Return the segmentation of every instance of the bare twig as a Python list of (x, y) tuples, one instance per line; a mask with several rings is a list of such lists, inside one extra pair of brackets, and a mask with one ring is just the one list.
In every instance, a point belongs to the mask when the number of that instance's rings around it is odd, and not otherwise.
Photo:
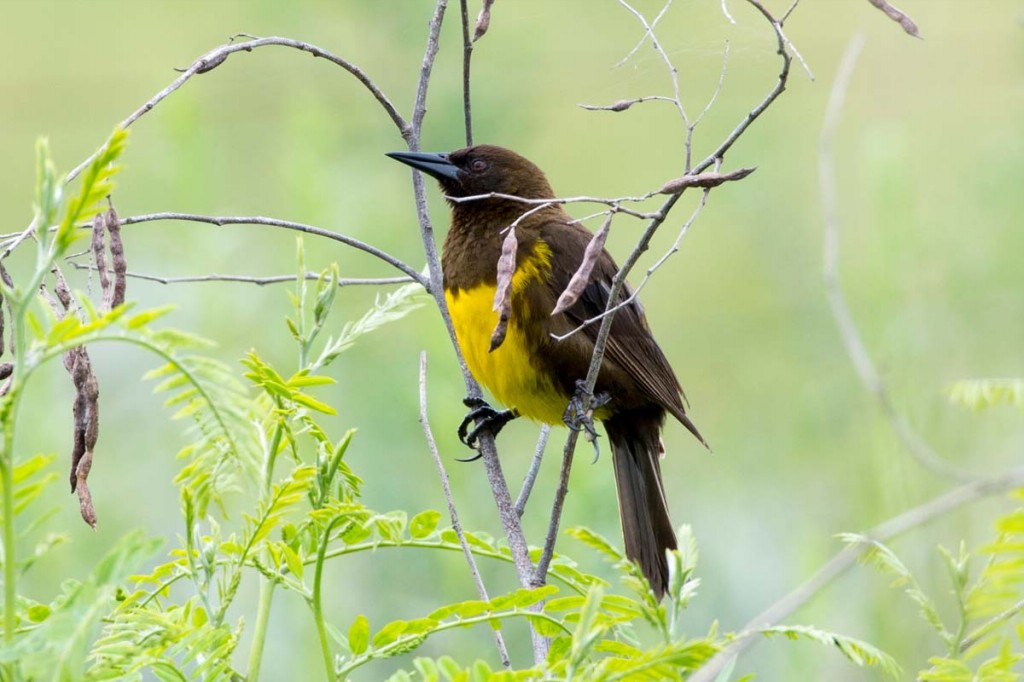
[[(646, 29), (644, 34), (635, 46), (619, 61), (611, 68), (619, 68), (627, 63), (641, 48), (651, 34), (653, 30), (666, 13), (671, 5), (671, 0), (667, 0), (659, 12)], [(670, 98), (663, 98), (669, 101), (675, 101)]]
[[(282, 283), (296, 282), (296, 275), (282, 275), (262, 277), (252, 276), (214, 274), (191, 276), (171, 276), (167, 277), (126, 271), (125, 277), (164, 284), (219, 282), (244, 283), (260, 286)], [(387, 278), (341, 278), (333, 281), (340, 287), (358, 285), (380, 286), (385, 285), (410, 283), (414, 281), (411, 277), (400, 276)], [(83, 264), (71, 261), (71, 265), (75, 268), (81, 270), (96, 270), (95, 266), (88, 264)], [(317, 281), (320, 277), (319, 273), (306, 273), (306, 279), (310, 281)]]
[(461, 21), (463, 38), (463, 94), (466, 147), (473, 145), (471, 101), (471, 61), (474, 42), (470, 39), (467, 0), (460, 0)]
[(917, 25), (906, 13), (900, 10), (885, 0), (867, 0), (873, 5), (882, 11), (891, 19), (899, 24), (906, 33), (914, 37), (921, 38)]
[(432, 70), (439, 47), (439, 36), (441, 27), (447, 7), (447, 0), (438, 0), (435, 6), (435, 10), (429, 25), (427, 43), (421, 64), (420, 77), (418, 83), (412, 118), (412, 124), (408, 134), (405, 138), (413, 151), (418, 150), (423, 119), (426, 112), (426, 97)]
[(782, 60), (782, 66), (776, 84), (757, 106), (753, 108), (724, 140), (720, 143), (718, 147), (690, 170), (691, 174), (702, 172), (715, 163), (717, 159), (723, 159), (726, 153), (745, 132), (749, 127), (785, 90), (788, 80), (792, 58), (787, 49), (789, 43), (782, 31), (781, 26), (759, 0), (746, 0), (754, 6), (771, 25), (776, 34), (778, 42), (777, 52)]
[[(519, 518), (516, 514), (514, 506), (495, 446), (493, 436), (487, 432), (483, 432), (478, 442), (486, 473), (520, 583), (523, 587), (531, 584), (533, 565)], [(482, 398), (482, 390), (470, 372), (458, 344), (444, 294), (441, 266), (427, 205), (424, 183), (421, 172), (415, 170), (412, 174), (415, 205), (429, 273), (429, 291), (434, 297), (462, 371), (468, 395), (472, 398)], [(447, 0), (438, 0), (431, 21), (420, 76), (410, 131), (405, 138), (410, 150), (419, 150), (421, 126), (426, 110), (426, 95), (431, 72), (438, 48), (438, 37), (447, 4)], [(549, 646), (547, 641), (531, 628), (532, 645), (535, 662), (540, 663), (545, 659)], [(478, 36), (482, 34), (478, 22)]]
[(658, 101), (674, 103), (676, 101), (671, 98), (663, 96), (645, 96), (627, 100), (619, 100), (610, 105), (600, 105), (578, 104), (578, 106), (586, 110), (595, 111), (604, 111), (621, 112), (627, 110), (636, 104), (649, 101)]
[[(479, 597), (486, 603), (490, 598), (479, 572), (474, 556), (469, 546), (462, 528), (450, 487), (448, 475), (441, 458), (429, 422), (426, 383), (427, 361), (426, 351), (422, 351), (420, 357), (419, 380), (419, 390), (420, 408), (419, 419), (428, 447), (437, 470), (449, 513), (452, 526), (461, 546)], [(503, 666), (509, 668), (511, 664), (506, 646), (501, 631), (495, 628), (494, 633), (496, 644)]]
[[(543, 548), (535, 568), (533, 578), (533, 586), (543, 585), (546, 581), (549, 568), (552, 561), (565, 499), (568, 492), (569, 478), (574, 457), (574, 453), (580, 430), (570, 429), (563, 451), (562, 465), (560, 469), (558, 485), (556, 489)], [(589, 393), (582, 397), (586, 402), (583, 408), (584, 413), (589, 409), (589, 402), (592, 397)]]
[[(652, 46), (664, 62), (669, 74), (673, 89), (673, 101), (686, 129), (691, 130), (691, 123), (681, 99), (678, 70), (656, 37), (653, 24), (647, 22), (643, 14), (634, 8), (625, 0), (619, 0), (619, 3), (637, 18), (645, 28), (645, 35), (649, 37)], [(691, 135), (687, 134), (686, 143), (685, 169), (689, 170), (692, 147)], [(671, 4), (671, 0), (667, 0), (658, 17), (662, 17)]]
[(704, 190), (700, 200), (690, 216), (680, 229), (671, 247), (656, 261), (647, 270), (643, 278), (632, 290), (629, 295), (621, 299), (619, 303), (597, 315), (583, 321), (576, 327), (560, 335), (552, 334), (551, 338), (557, 341), (562, 341), (590, 325), (602, 320), (607, 316), (634, 302), (658, 269), (673, 255), (679, 251), (681, 241), (702, 211), (705, 205), (710, 192), (710, 188)]
[[(805, 604), (846, 571), (871, 547), (870, 542), (846, 546), (805, 582), (747, 623), (731, 642), (689, 678), (691, 682), (712, 682), (729, 660), (741, 654), (756, 643), (761, 630), (779, 623)], [(1017, 468), (998, 476), (961, 485), (923, 504), (908, 510), (874, 527), (862, 535), (872, 540), (883, 543), (979, 499), (1013, 490), (1024, 486), (1024, 468)]]
[[(0, 258), (0, 280), (10, 289), (14, 289), (14, 283), (9, 273)], [(14, 317), (14, 313), (11, 302), (9, 299), (5, 302), (13, 323)], [(15, 340), (12, 332), (9, 341), (9, 349), (13, 354), (15, 351)], [(3, 352), (3, 341), (2, 334), (0, 334), (0, 356)]]
[(515, 508), (516, 514), (521, 518), (531, 493), (540, 467), (549, 437), (551, 428), (549, 424), (543, 424), (540, 429), (537, 442), (531, 464), (524, 479), (522, 487), (515, 503)]
[(726, 0), (721, 0), (721, 9), (723, 14), (728, 21), (732, 24), (736, 24), (735, 20), (730, 13), (726, 4)]
[[(256, 38), (243, 42), (232, 42), (213, 49), (197, 59), (174, 80), (118, 124), (120, 128), (128, 128), (196, 75), (203, 74), (222, 64), (232, 54), (239, 52), (250, 52), (260, 47), (273, 46), (287, 47), (307, 52), (316, 57), (322, 58), (346, 70), (364, 85), (383, 108), (405, 139), (410, 134), (411, 128), (386, 95), (366, 73), (353, 63), (315, 45), (289, 38), (275, 37)], [(34, 219), (0, 254), (0, 260), (5, 258), (33, 233), (36, 227)], [(62, 184), (67, 184), (89, 166), (99, 152), (99, 149), (85, 159), (65, 176)]]
[(354, 238), (321, 228), (301, 223), (259, 216), (211, 216), (172, 212), (163, 212), (129, 217), (122, 220), (121, 225), (129, 225), (155, 221), (174, 220), (197, 222), (219, 226), (230, 225), (260, 225), (278, 227), (319, 236), (339, 242), (368, 253), (393, 266), (430, 291), (431, 287), (427, 278), (407, 264), (388, 253)]
[(819, 146), (819, 176), (823, 215), (823, 275), (825, 292), (844, 345), (862, 383), (877, 400), (891, 427), (911, 455), (924, 467), (935, 474), (962, 481), (973, 480), (975, 476), (947, 462), (935, 452), (895, 407), (885, 382), (878, 372), (862, 339), (841, 286), (839, 271), (840, 237), (840, 223), (833, 153), (833, 143), (846, 94), (855, 64), (864, 42), (863, 34), (857, 34), (850, 42), (843, 56), (829, 98)]
[(689, 130), (689, 134), (692, 134), (693, 129), (699, 124), (714, 105), (723, 88), (728, 68), (731, 44), (727, 39), (723, 51), (722, 66), (720, 72), (719, 79), (711, 96), (703, 109), (693, 122)]
[(782, 28), (788, 18), (798, 5), (801, 0), (793, 0), (790, 6), (777, 22), (779, 32), (811, 81), (815, 80), (814, 74), (798, 49), (792, 41), (782, 33)]
[[(588, 411), (614, 316), (626, 279), (642, 253), (648, 248), (651, 238), (664, 221), (682, 194), (671, 195), (652, 217), (636, 245), (614, 277), (608, 296), (608, 304), (597, 335), (586, 379), (581, 390), (583, 403), (582, 412)], [(782, 67), (776, 84), (763, 99), (726, 138), (713, 153), (688, 171), (688, 175), (700, 174), (713, 164), (719, 164), (725, 153), (749, 127), (777, 98), (785, 90), (792, 58), (787, 49), (788, 43), (778, 22), (759, 0), (748, 0), (769, 22), (777, 36), (779, 54), (782, 59)], [(548, 538), (537, 566), (535, 581), (543, 581), (553, 552), (553, 539), (557, 533), (559, 519), (553, 512), (548, 531)], [(559, 488), (556, 494), (555, 507), (560, 507), (559, 497), (563, 498), (578, 433), (570, 430), (563, 453), (563, 465)], [(620, 0), (621, 4), (637, 14), (628, 4)]]

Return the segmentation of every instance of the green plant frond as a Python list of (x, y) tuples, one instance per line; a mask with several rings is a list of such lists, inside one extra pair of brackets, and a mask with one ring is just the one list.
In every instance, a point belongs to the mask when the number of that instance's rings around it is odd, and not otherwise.
[(230, 678), (234, 673), (230, 666), (230, 657), (238, 643), (238, 633), (225, 625), (215, 626), (196, 597), (181, 604), (162, 609), (137, 605), (119, 610), (105, 627), (102, 635), (93, 647), (91, 654), (92, 666), (88, 672), (88, 679), (117, 680), (140, 676), (143, 671), (150, 671), (164, 679), (198, 680)]
[(300, 502), (306, 498), (309, 487), (315, 476), (316, 470), (314, 466), (304, 465), (296, 468), (286, 480), (274, 485), (269, 496), (261, 505), (260, 509), (255, 516), (246, 515), (247, 527), (245, 533), (245, 548), (242, 555), (243, 560), (252, 552), (256, 545), (265, 539), (282, 521), (285, 516)]
[(1007, 405), (1015, 407), (1019, 410), (1024, 411), (1024, 379), (1016, 378), (965, 379), (954, 383), (947, 388), (947, 394), (951, 402), (971, 410), (976, 411), (999, 405)]
[(1015, 608), (1021, 600), (1021, 595), (1024, 588), (1024, 509), (1017, 508), (996, 521), (997, 539), (980, 550), (989, 557), (976, 582), (968, 589), (965, 601), (966, 616), (969, 620), (996, 617)]
[(894, 588), (902, 588), (907, 596), (917, 604), (923, 617), (944, 640), (951, 641), (953, 636), (942, 620), (934, 603), (922, 589), (911, 572), (892, 550), (883, 544), (867, 536), (851, 533), (844, 533), (837, 536), (849, 545), (861, 545), (867, 548), (859, 559), (863, 563), (870, 565), (894, 578), (890, 586)]
[(796, 625), (778, 625), (759, 630), (760, 633), (768, 637), (781, 635), (791, 639), (804, 639), (835, 647), (849, 660), (860, 667), (877, 666), (894, 678), (898, 678), (902, 670), (893, 658), (881, 650), (866, 642), (854, 638), (823, 630), (812, 626)]
[[(515, 619), (545, 620), (555, 633), (568, 634), (569, 630), (559, 620), (544, 613), (528, 609), (552, 594), (556, 588), (546, 586), (536, 589), (519, 589), (510, 594), (497, 597), (488, 602), (473, 600), (447, 605), (422, 618), (391, 621), (372, 633), (366, 616), (358, 615), (348, 630), (347, 647), (352, 656), (339, 668), (339, 679), (346, 679), (346, 675), (373, 660), (385, 659), (413, 651), (431, 636), (448, 630), (479, 625), (499, 627), (503, 621)], [(453, 661), (443, 664), (437, 661), (443, 668), (459, 667)]]
[[(685, 680), (684, 673), (695, 670), (712, 658), (719, 650), (718, 644), (706, 639), (692, 639), (642, 650), (638, 653), (631, 653), (629, 649), (621, 653), (601, 658), (593, 664), (582, 669), (579, 678), (599, 682), (609, 682), (627, 680), (648, 680), (652, 682), (663, 680)], [(596, 649), (605, 649), (609, 647), (609, 640), (604, 640)], [(613, 651), (619, 647), (612, 646)]]
[[(47, 469), (56, 456), (37, 454), (15, 465), (12, 478), (13, 483), (14, 515), (16, 519), (32, 502), (38, 499), (51, 483), (58, 479), (58, 475), (54, 472)], [(3, 515), (0, 511), (0, 522), (3, 522)]]
[(61, 594), (48, 605), (49, 612), (40, 625), (15, 641), (12, 646), (0, 649), (0, 660), (14, 662), (18, 665), (24, 679), (80, 679), (95, 630), (102, 617), (112, 608), (118, 586), (124, 583), (133, 569), (151, 558), (163, 542), (156, 539), (146, 538), (140, 533), (131, 533), (120, 540), (97, 564), (88, 579), (82, 582), (66, 581)]
[(128, 138), (128, 131), (117, 127), (82, 174), (79, 191), (67, 200), (65, 213), (52, 242), (51, 253), (54, 258), (59, 258), (83, 231), (75, 226), (81, 221), (89, 218), (98, 211), (98, 203), (112, 192), (114, 187), (112, 179), (120, 168), (114, 164), (126, 147)]
[(315, 371), (329, 364), (340, 354), (353, 345), (358, 338), (377, 329), (386, 324), (401, 319), (414, 310), (422, 306), (426, 299), (426, 295), (421, 285), (413, 283), (405, 285), (387, 295), (382, 299), (378, 297), (373, 307), (358, 320), (346, 323), (336, 339), (329, 339), (319, 357), (310, 368)]

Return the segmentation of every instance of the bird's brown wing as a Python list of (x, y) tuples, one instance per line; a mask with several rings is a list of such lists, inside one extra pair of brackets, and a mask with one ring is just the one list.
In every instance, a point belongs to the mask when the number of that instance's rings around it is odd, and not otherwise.
[[(654, 402), (670, 412), (700, 440), (704, 440), (685, 413), (680, 385), (667, 359), (650, 332), (643, 309), (638, 300), (634, 299), (616, 312), (607, 344), (601, 380), (614, 399), (624, 403), (624, 407), (641, 407), (643, 402)], [(576, 224), (551, 222), (543, 227), (541, 236), (552, 251), (549, 287), (554, 301), (564, 291), (581, 262), (585, 250), (593, 234)], [(549, 327), (555, 334), (561, 334), (606, 311), (613, 279), (619, 269), (609, 254), (602, 250), (591, 274), (591, 279), (575, 304), (559, 316), (550, 319)], [(563, 342), (553, 344), (552, 351), (560, 355), (558, 347), (571, 341), (564, 351), (577, 357), (582, 349), (588, 363), (601, 323), (591, 323)], [(619, 296), (620, 301), (628, 298), (632, 291), (626, 286)]]

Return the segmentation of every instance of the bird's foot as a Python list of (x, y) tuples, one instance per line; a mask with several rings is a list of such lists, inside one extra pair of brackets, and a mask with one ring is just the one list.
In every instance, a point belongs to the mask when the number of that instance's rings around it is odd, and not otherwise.
[[(519, 416), (518, 412), (513, 409), (500, 411), (495, 409), (482, 399), (478, 398), (465, 398), (463, 403), (472, 410), (466, 415), (458, 428), (458, 434), (460, 441), (470, 448), (476, 449), (479, 436), (485, 432), (491, 433), (492, 437), (496, 436), (506, 424)], [(478, 460), (481, 456), (479, 453), (473, 457), (457, 460), (466, 462)], [(475, 422), (475, 426), (470, 431), (469, 426)]]
[[(563, 415), (563, 421), (570, 430), (577, 432), (583, 431), (584, 439), (591, 443), (594, 449), (594, 463), (598, 460), (600, 451), (597, 442), (599, 436), (593, 422), (594, 412), (611, 401), (611, 396), (606, 392), (590, 395), (587, 402), (586, 382), (579, 379), (576, 383), (576, 391), (570, 399), (567, 407)], [(589, 401), (589, 407), (584, 407)]]

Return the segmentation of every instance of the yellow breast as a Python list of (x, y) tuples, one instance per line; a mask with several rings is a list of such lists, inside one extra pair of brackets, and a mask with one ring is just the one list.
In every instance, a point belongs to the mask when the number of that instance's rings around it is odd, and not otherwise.
[(472, 288), (446, 292), (446, 298), (459, 344), (471, 372), (502, 404), (531, 419), (552, 424), (560, 424), (568, 399), (546, 373), (539, 371), (532, 357), (537, 352), (535, 343), (531, 343), (518, 321), (526, 314), (523, 291), (533, 280), (548, 276), (550, 251), (543, 242), (539, 242), (533, 253), (518, 264), (512, 283), (512, 313), (510, 317), (504, 342), (492, 352), (488, 351), (491, 337), (500, 316), (493, 308), (495, 285), (482, 284)]

